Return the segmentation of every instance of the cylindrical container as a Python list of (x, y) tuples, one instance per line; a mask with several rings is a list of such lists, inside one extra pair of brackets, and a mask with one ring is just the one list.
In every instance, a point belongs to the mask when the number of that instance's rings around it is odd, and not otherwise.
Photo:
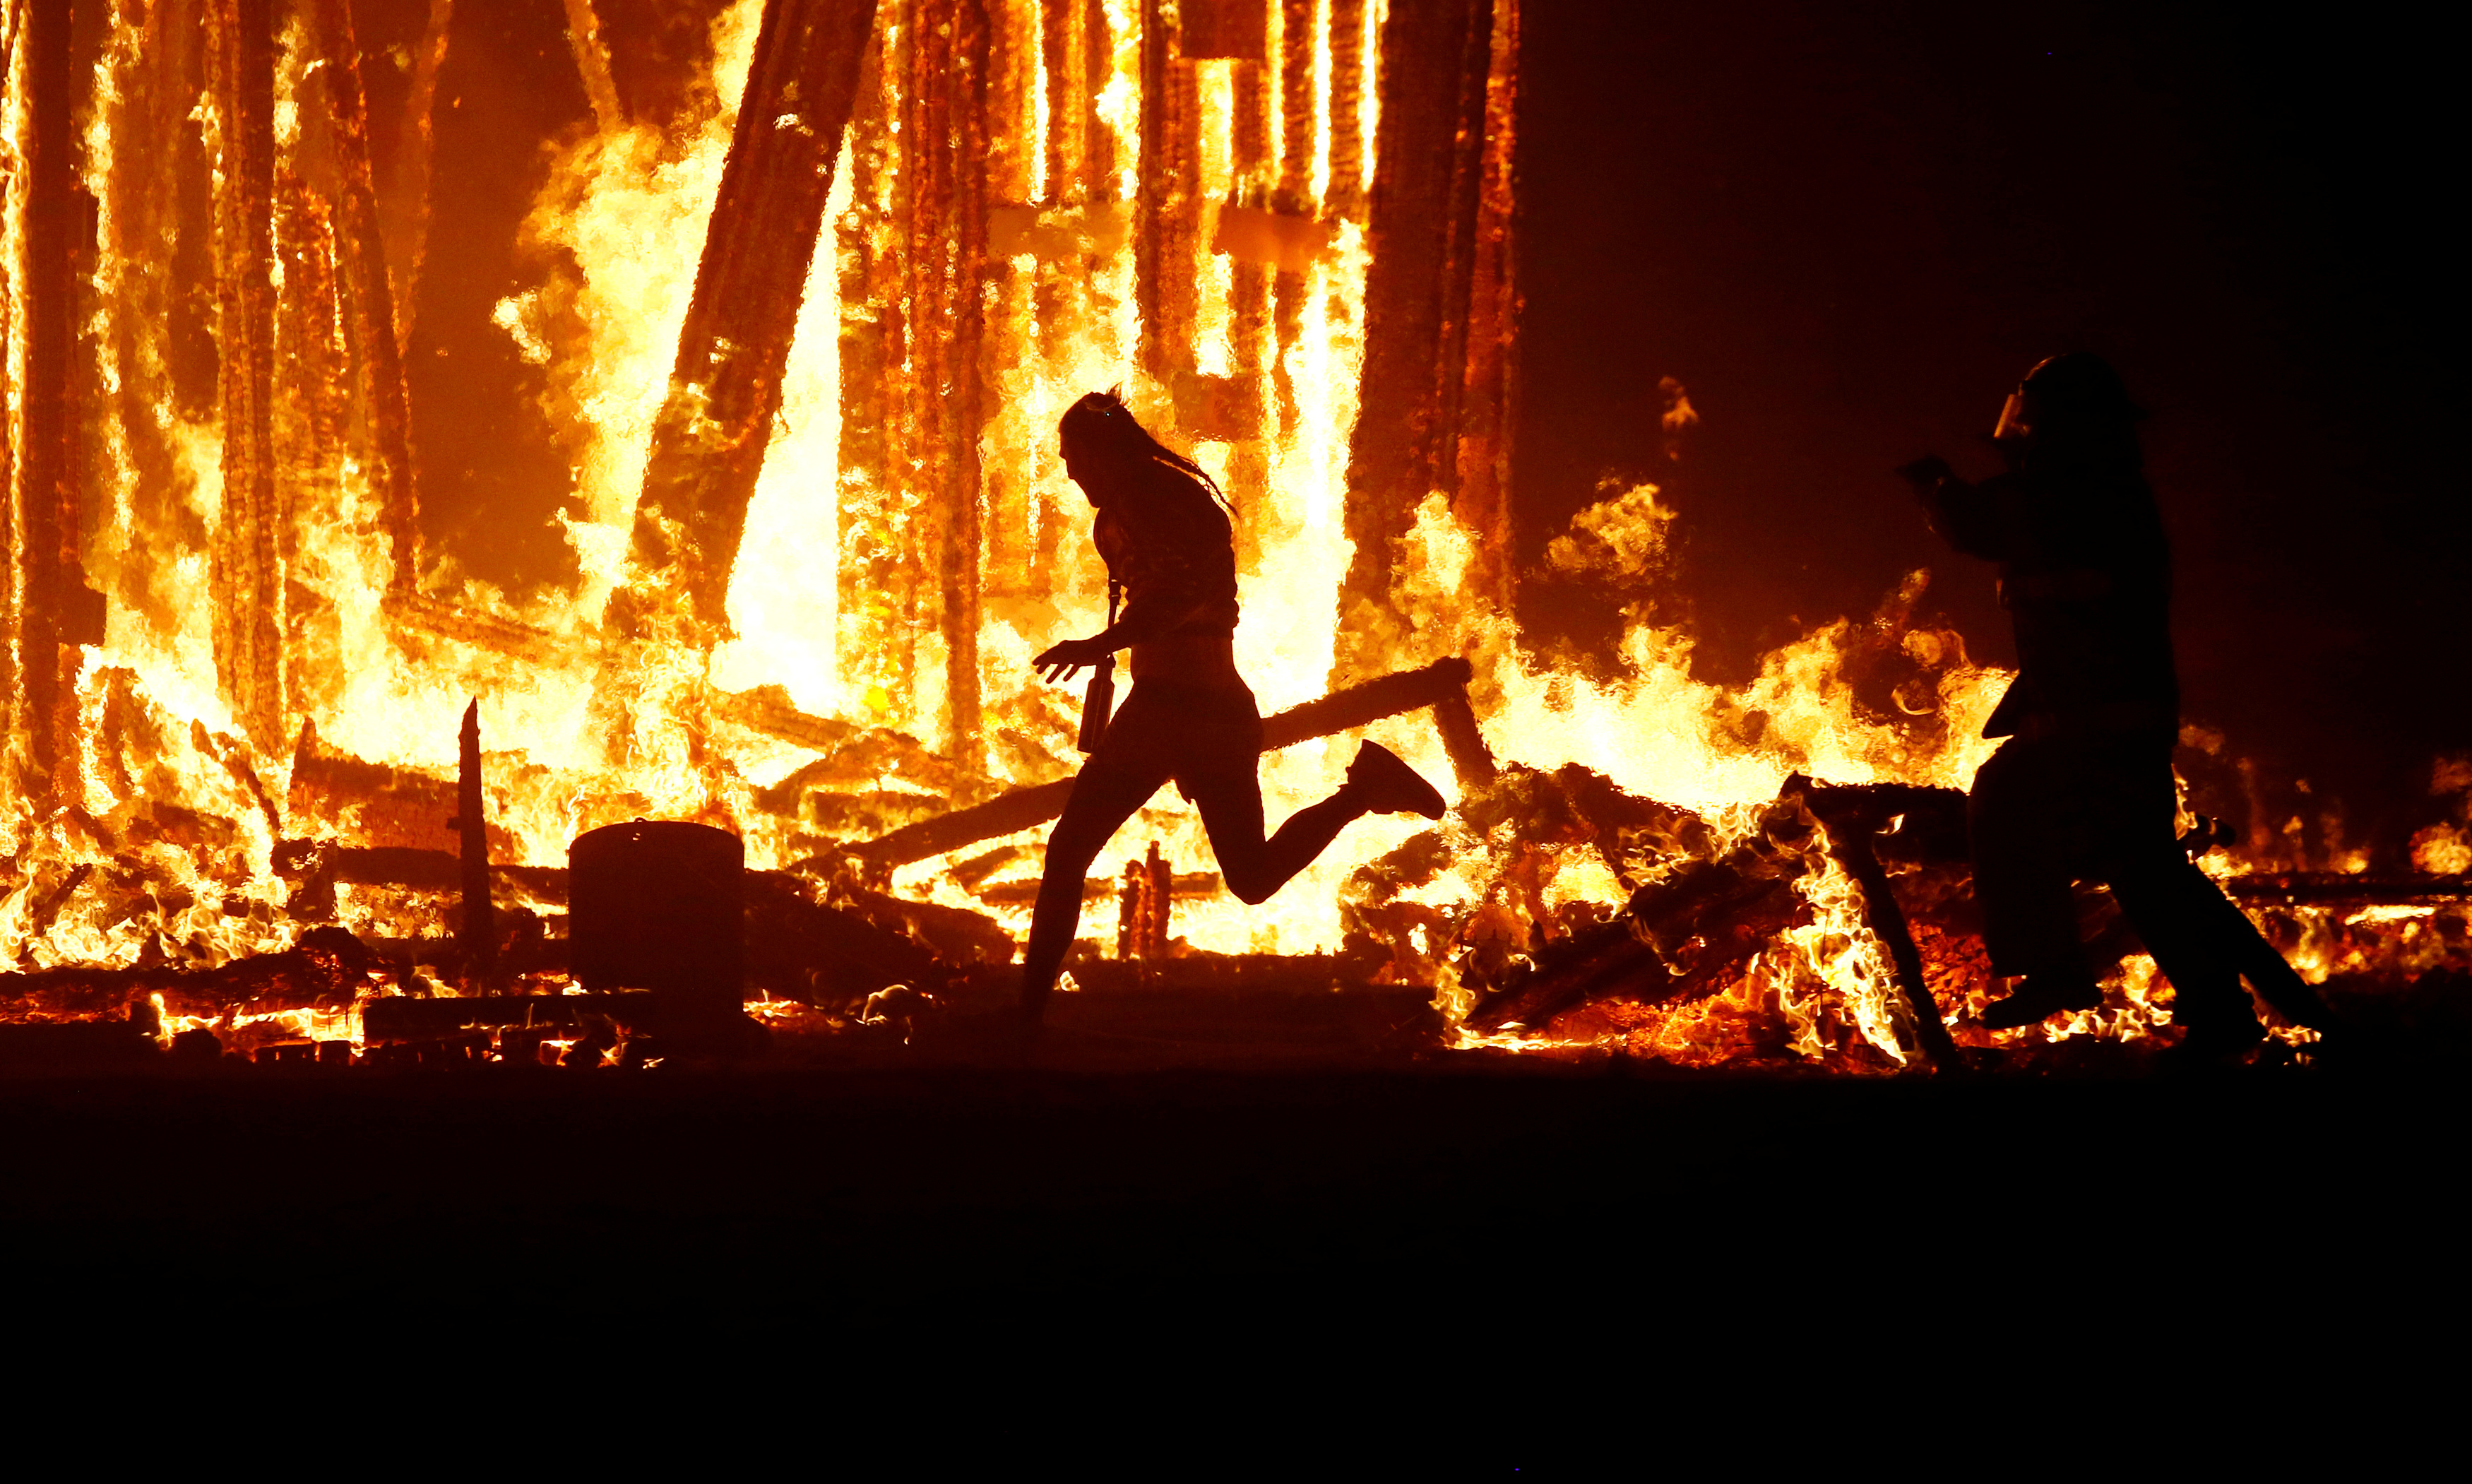
[(744, 846), (739, 836), (700, 824), (637, 821), (591, 830), (573, 841), (569, 854), (571, 971), (588, 990), (647, 989), (660, 994), (664, 1005), (685, 1016), (736, 1013), (744, 1000)]

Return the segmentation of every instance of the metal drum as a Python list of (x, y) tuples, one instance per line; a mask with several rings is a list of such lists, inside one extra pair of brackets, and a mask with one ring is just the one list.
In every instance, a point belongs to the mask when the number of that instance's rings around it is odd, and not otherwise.
[(744, 1000), (744, 845), (737, 835), (695, 823), (637, 821), (591, 830), (573, 841), (569, 854), (570, 933), (573, 973), (590, 990), (648, 989), (677, 1012), (692, 1015), (736, 1013)]

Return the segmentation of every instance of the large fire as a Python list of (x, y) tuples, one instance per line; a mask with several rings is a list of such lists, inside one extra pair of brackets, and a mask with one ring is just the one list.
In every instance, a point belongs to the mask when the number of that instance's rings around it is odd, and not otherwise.
[[(119, 0), (73, 37), (63, 5), (7, 7), (11, 755), (0, 1017), (210, 1029), (227, 1045), (372, 1041), (364, 1015), (379, 999), (572, 989), (558, 959), (568, 844), (585, 830), (642, 817), (721, 825), (809, 903), (892, 923), (956, 970), (1001, 964), (1024, 930), (1048, 810), (1005, 801), (1072, 777), (1074, 696), (1036, 682), (1030, 656), (1103, 626), (1105, 582), (1053, 434), (1073, 397), (1108, 385), (1217, 476), (1237, 508), (1245, 608), (1237, 659), (1269, 715), (1403, 671), (1424, 674), (1413, 706), (1266, 754), (1261, 777), (1273, 820), (1334, 787), (1359, 735), (1390, 745), (1451, 796), (1445, 824), (1369, 819), (1264, 908), (1218, 893), (1199, 819), (1171, 791), (1124, 828), (1110, 858), (1147, 857), (1165, 954), (1322, 956), (1330, 979), (1429, 986), (1459, 1046), (1608, 1046), (1688, 1065), (1768, 1059), (1862, 1070), (1919, 1065), (1926, 1043), (1842, 837), (1948, 805), (1991, 749), (1978, 731), (2006, 680), (1921, 612), (1922, 572), (1867, 617), (1815, 630), (1737, 688), (1695, 679), (1688, 634), (1650, 618), (1674, 516), (1652, 485), (1611, 489), (1550, 546), (1544, 579), (1592, 586), (1629, 616), (1614, 661), (1581, 668), (1531, 646), (1512, 618), (1509, 536), (1516, 0), (1461, 0), (1410, 26), (1379, 0), (731, 0), (655, 107), (623, 97), (591, 0), (567, 0), (567, 38), (591, 122), (556, 140), (521, 236), (543, 269), (496, 303), (490, 321), (530, 366), (570, 478), (571, 579), (501, 592), (418, 524), (421, 440), (404, 391), (432, 198), (429, 119), (454, 9), (439, 0), (416, 45), (385, 55), (356, 40), (349, 0)], [(2288, 893), (2274, 930), (2309, 973), (2464, 965), (2460, 898)], [(1961, 1038), (1989, 992), (1948, 850), (1884, 845), (1932, 992)], [(1534, 990), (1658, 929), (1624, 904), (1674, 887), (1687, 866), (1775, 887), (1734, 918), (1695, 902), (1657, 951), (1657, 989)], [(454, 951), (454, 864), (484, 847), (511, 950), (494, 981)], [(2133, 952), (2069, 1034), (2135, 1040), (2170, 1024), (2149, 960)], [(2308, 846), (2258, 824), (2206, 858), (2220, 873), (2360, 869), (2321, 828)], [(789, 1027), (879, 1018), (884, 985), (857, 995), (813, 977), (764, 982), (759, 1006)], [(412, 102), (378, 163), (367, 70), (385, 65)], [(456, 804), (461, 724), (478, 700), (480, 820)], [(1922, 802), (1859, 826), (1827, 797), (1879, 784)], [(2461, 874), (2466, 829), (2425, 831), (2423, 872)], [(1677, 386), (1668, 425), (1697, 419)]]

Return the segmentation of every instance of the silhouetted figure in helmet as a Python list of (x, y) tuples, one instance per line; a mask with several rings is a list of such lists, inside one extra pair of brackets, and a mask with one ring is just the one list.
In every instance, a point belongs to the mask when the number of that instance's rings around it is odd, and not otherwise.
[(2106, 361), (2080, 352), (2040, 362), (2008, 399), (1994, 435), (2009, 471), (1970, 486), (1936, 456), (1906, 467), (1937, 533), (1961, 551), (2000, 562), (1999, 597), (2012, 617), (2020, 671), (1983, 733), (2008, 739), (1976, 777), (1968, 810), (1976, 888), (1994, 972), (2024, 979), (1984, 1017), (1990, 1028), (2012, 1028), (2101, 1003), (2097, 978), (2078, 933), (2071, 887), (2080, 880), (2104, 882), (2172, 984), (2190, 1052), (2202, 1058), (2243, 1052), (2264, 1035), (2239, 982), (2243, 973), (2282, 1013), (2304, 1023), (2322, 1023), (2323, 1006), (2195, 863), (2175, 836), (2176, 799), (2171, 760), (2178, 727), (2178, 690), (2169, 634), (2170, 553), (2152, 493), (2144, 477), (2135, 423), (2144, 418)]
[(1065, 810), (1051, 832), (1024, 963), (1021, 1004), (1030, 1022), (1037, 1022), (1076, 932), (1087, 870), (1117, 828), (1171, 779), (1199, 808), (1228, 890), (1247, 903), (1261, 903), (1316, 858), (1346, 824), (1372, 812), (1399, 812), (1439, 818), (1445, 803), (1438, 791), (1389, 750), (1365, 742), (1336, 794), (1295, 814), (1267, 839), (1256, 768), (1262, 734), (1256, 701), (1233, 665), (1233, 637), (1239, 611), (1231, 523), (1208, 474), (1142, 429), (1116, 393), (1093, 393), (1079, 399), (1059, 421), (1064, 468), (1095, 507), (1094, 540), (1126, 607), (1103, 634), (1052, 646), (1034, 660), (1049, 681), (1061, 681), (1129, 647), (1133, 685), (1079, 775)]

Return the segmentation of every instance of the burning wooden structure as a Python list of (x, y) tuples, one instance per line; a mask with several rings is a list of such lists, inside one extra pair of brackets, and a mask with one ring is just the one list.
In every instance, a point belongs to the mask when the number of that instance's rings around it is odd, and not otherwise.
[[(856, 1021), (892, 986), (932, 997), (1011, 957), (1043, 827), (1070, 786), (1072, 720), (1027, 657), (1099, 623), (1104, 582), (1055, 449), (1055, 420), (1076, 395), (1107, 385), (1216, 474), (1235, 503), (1247, 605), (1238, 658), (1269, 711), (1265, 784), (1272, 813), (1324, 792), (1367, 730), (1454, 788), (1455, 817), (1438, 830), (1371, 824), (1258, 915), (1218, 893), (1198, 822), (1164, 800), (1129, 828), (1117, 956), (1287, 955), (1326, 977), (1432, 988), (1465, 1038), (1515, 1044), (1613, 997), (1671, 1009), (1589, 1030), (1683, 1061), (1769, 1053), (1885, 1067), (1950, 1054), (1931, 999), (1971, 994), (1960, 887), (1940, 882), (1905, 941), (1859, 788), (1902, 788), (1940, 813), (1986, 749), (1973, 733), (2000, 682), (1915, 611), (1921, 575), (1868, 620), (1818, 630), (1733, 689), (1692, 678), (1686, 638), (1635, 612), (1610, 678), (1531, 653), (1509, 614), (1517, 0), (9, 0), (5, 14), (6, 586), (9, 1015), (290, 1038), (456, 1036), (508, 1024), (617, 1058), (595, 1025), (626, 1006), (450, 1005), (452, 991), (568, 985), (569, 842), (640, 818), (718, 826), (745, 842), (749, 986)], [(1545, 579), (1598, 584), (1616, 605), (1657, 581), (1669, 513), (1645, 485), (1596, 506), (1549, 548)], [(1655, 906), (1714, 870), (1762, 884), (1671, 918)]]

